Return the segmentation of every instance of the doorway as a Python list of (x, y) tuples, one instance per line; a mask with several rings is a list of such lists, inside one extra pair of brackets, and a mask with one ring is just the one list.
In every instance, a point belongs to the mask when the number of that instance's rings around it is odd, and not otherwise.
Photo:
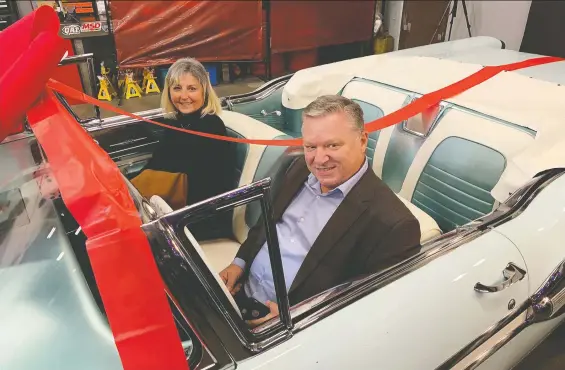
[[(451, 0), (405, 0), (404, 2), (401, 21), (399, 42), (398, 50), (427, 45), (431, 43), (437, 43), (445, 41), (446, 37), (447, 22), (449, 14), (448, 6)], [(443, 20), (439, 26), (438, 25), (444, 14)], [(437, 28), (437, 33), (434, 35)]]

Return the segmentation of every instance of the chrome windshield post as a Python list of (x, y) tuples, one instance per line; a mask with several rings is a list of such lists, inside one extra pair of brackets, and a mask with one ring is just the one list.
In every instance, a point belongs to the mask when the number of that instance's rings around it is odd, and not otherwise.
[[(228, 336), (235, 335), (244, 346), (253, 352), (289, 337), (293, 325), (290, 313), (290, 307), (282, 265), (282, 260), (271, 201), (271, 178), (266, 178), (206, 200), (163, 215), (142, 226), (150, 242), (151, 248), (161, 274), (170, 292), (180, 306), (180, 310), (194, 312), (191, 307), (198, 303), (195, 297), (197, 291), (204, 292), (200, 302), (211, 301), (215, 312), (225, 320), (224, 335)], [(259, 200), (263, 214), (259, 221), (263, 223), (273, 275), (275, 290), (279, 303), (279, 321), (260, 332), (252, 331), (230, 306), (219, 282), (214, 276), (217, 272), (211, 271), (202, 259), (198, 257), (199, 251), (190, 244), (195, 242), (187, 237), (185, 227), (190, 231), (191, 224), (247, 204)]]
[[(60, 61), (59, 66), (63, 66), (71, 64), (83, 63), (87, 64), (88, 77), (92, 90), (92, 96), (95, 98), (98, 84), (97, 82), (94, 65), (94, 57), (93, 53), (88, 53), (84, 54), (65, 57)], [(73, 111), (73, 114), (79, 123), (87, 123), (91, 121), (96, 118), (97, 122), (100, 122), (101, 118), (100, 108), (96, 105), (94, 105), (95, 113), (96, 117), (85, 119), (79, 119)], [(72, 110), (68, 104), (65, 104), (66, 108), (72, 112)]]
[(270, 178), (269, 181), (269, 186), (263, 187), (263, 197), (261, 203), (263, 213), (265, 216), (265, 221), (267, 244), (272, 268), (274, 284), (276, 294), (279, 299), (279, 310), (281, 322), (289, 330), (291, 330), (293, 326), (290, 314), (290, 306), (287, 293), (281, 256), (273, 210), (271, 203), (265, 200), (270, 200)]

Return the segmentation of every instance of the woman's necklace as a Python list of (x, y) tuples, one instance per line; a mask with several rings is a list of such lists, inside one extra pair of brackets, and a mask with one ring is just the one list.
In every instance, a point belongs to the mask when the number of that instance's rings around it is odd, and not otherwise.
[(180, 120), (181, 127), (187, 129), (191, 126), (192, 122), (192, 120), (187, 117), (182, 117)]

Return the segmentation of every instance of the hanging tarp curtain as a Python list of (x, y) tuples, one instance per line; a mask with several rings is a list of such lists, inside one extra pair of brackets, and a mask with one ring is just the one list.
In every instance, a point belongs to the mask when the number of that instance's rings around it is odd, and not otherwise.
[(110, 1), (111, 16), (113, 24), (118, 63), (121, 68), (134, 68), (170, 64), (182, 57), (194, 57), (203, 62), (239, 60), (263, 60), (263, 33), (262, 26), (263, 14), (261, 1), (120, 1)]
[(271, 49), (273, 53), (280, 53), (292, 51), (305, 50), (323, 46), (343, 44), (371, 40), (375, 6), (375, 1), (359, 1), (355, 0), (341, 1), (286, 1), (271, 1)]
[[(263, 31), (264, 19), (261, 1), (117, 1), (110, 2), (118, 62), (121, 68), (133, 68), (169, 64), (182, 57), (191, 56), (203, 62), (251, 60), (264, 61)], [(271, 32), (271, 48), (273, 53), (305, 50), (328, 45), (336, 45), (370, 40), (372, 33), (375, 1), (285, 1), (270, 1), (271, 12), (269, 25)]]

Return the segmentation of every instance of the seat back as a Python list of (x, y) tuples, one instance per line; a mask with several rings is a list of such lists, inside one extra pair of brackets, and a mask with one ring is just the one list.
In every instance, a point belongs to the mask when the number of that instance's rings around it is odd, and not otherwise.
[[(531, 133), (515, 125), (471, 112), (460, 107), (442, 107), (437, 117), (437, 121), (430, 126), (429, 132), (413, 132), (404, 121), (379, 131), (374, 147), (372, 169), (409, 207), (422, 224), (424, 213), (432, 217), (444, 233), (481, 216), (493, 210), (494, 200), (490, 192), (499, 180), (506, 165), (506, 158), (516, 151), (525, 148), (533, 139)], [(354, 78), (343, 88), (342, 95), (366, 103), (360, 104), (367, 116), (371, 109), (380, 109), (386, 116), (414, 100), (414, 95), (401, 90), (383, 86), (375, 82)], [(371, 147), (367, 151), (367, 157), (371, 156)], [(435, 227), (426, 220), (430, 226), (432, 231)]]
[(495, 202), (490, 192), (498, 182), (506, 166), (506, 159), (514, 153), (527, 147), (534, 139), (532, 133), (519, 127), (457, 108), (448, 108), (419, 149), (412, 162), (403, 182), (399, 195), (415, 204), (435, 219), (445, 233), (456, 227), (467, 223), (492, 211)]
[(233, 297), (230, 293), (225, 284), (221, 279), (218, 273), (216, 273), (212, 266), (211, 262), (207, 258), (205, 253), (201, 247), (187, 227), (184, 227), (184, 232), (186, 236), (193, 246), (207, 267), (214, 277), (216, 281), (227, 298), (241, 319), (241, 313), (238, 306), (235, 301)]
[[(398, 110), (410, 99), (410, 95), (401, 91), (384, 87), (374, 82), (361, 79), (354, 79), (347, 83), (341, 92), (342, 95), (358, 102), (363, 110), (365, 123), (367, 123)], [(397, 126), (392, 126), (381, 130), (370, 133), (370, 139), (367, 150), (367, 156), (376, 175), (380, 177), (393, 191), (398, 192), (403, 179), (402, 172), (407, 170), (408, 166), (400, 161), (402, 155), (407, 153), (406, 149), (402, 144), (404, 143), (399, 143), (398, 148), (387, 153), (391, 140), (395, 141), (392, 136), (397, 136)], [(409, 147), (416, 147), (416, 145), (409, 145)]]
[(398, 197), (414, 216), (418, 220), (420, 227), (420, 234), (421, 232), (420, 243), (422, 244), (436, 237), (437, 236), (441, 235), (442, 231), (437, 223), (432, 217), (412, 203), (397, 194)]
[[(244, 186), (277, 173), (280, 166), (286, 166), (290, 163), (281, 160), (288, 147), (235, 143), (237, 156), (235, 173), (238, 173), (237, 186)], [(236, 112), (224, 111), (221, 116), (230, 134), (236, 137), (251, 139), (263, 139), (272, 140), (287, 139), (291, 137), (274, 128), (252, 118)], [(261, 213), (260, 205), (255, 202), (234, 209), (232, 220), (234, 238), (241, 243), (245, 241), (249, 228), (255, 224)]]
[[(230, 142), (230, 153), (233, 153), (235, 157), (232, 160), (233, 169), (232, 173), (230, 177), (230, 184), (231, 188), (238, 188), (243, 169), (249, 150), (250, 145), (243, 143), (236, 143)], [(240, 134), (229, 127), (226, 127), (227, 131), (227, 136), (234, 138), (238, 138), (242, 139), (245, 137)]]
[[(240, 317), (241, 317), (240, 311), (234, 299), (223, 282), (213, 268), (205, 253), (201, 247), (187, 227), (184, 227), (184, 232), (186, 236), (193, 246), (206, 266), (212, 274), (220, 287)], [(173, 210), (160, 196), (155, 195), (150, 198), (150, 203), (160, 217), (167, 214), (173, 212)]]

